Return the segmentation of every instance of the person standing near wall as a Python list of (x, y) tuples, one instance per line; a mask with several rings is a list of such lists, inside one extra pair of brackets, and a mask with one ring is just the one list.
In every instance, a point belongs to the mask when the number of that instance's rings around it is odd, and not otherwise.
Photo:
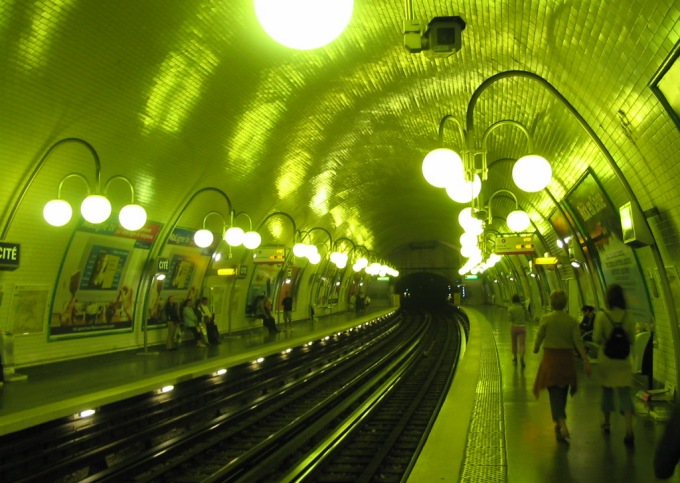
[(283, 299), (281, 303), (283, 310), (284, 325), (284, 329), (287, 330), (293, 331), (292, 321), (293, 299), (291, 295), (287, 294)]
[(680, 460), (680, 406), (676, 400), (676, 405), (660, 439), (655, 450), (654, 463), (654, 469), (656, 478), (663, 479), (667, 479), (671, 477), (675, 471), (676, 466)]
[[(598, 353), (598, 369), (600, 373), (602, 384), (601, 408), (604, 420), (601, 427), (605, 434), (610, 434), (610, 414), (618, 408), (622, 412), (625, 422), (625, 428), (624, 445), (634, 446), (633, 419), (634, 408), (632, 397), (633, 371), (630, 355), (632, 342), (635, 336), (635, 322), (626, 309), (626, 302), (622, 286), (614, 283), (607, 288), (606, 297), (606, 309), (599, 311), (595, 318), (593, 333), (593, 341), (601, 347)], [(617, 332), (621, 335), (622, 352), (617, 353), (611, 349)], [(618, 404), (616, 404), (614, 396), (616, 392)], [(623, 332), (616, 331), (617, 327), (623, 330)]]
[(527, 318), (527, 314), (525, 309), (521, 302), (521, 298), (518, 294), (514, 294), (511, 299), (512, 303), (508, 308), (508, 316), (511, 326), (510, 330), (511, 334), (511, 339), (513, 359), (513, 363), (517, 364), (517, 356), (519, 355), (521, 366), (523, 369), (525, 365), (524, 357), (525, 353), (526, 326)]
[(193, 333), (195, 342), (197, 347), (206, 347), (202, 340), (202, 337), (198, 329), (198, 318), (194, 307), (195, 303), (193, 299), (190, 298), (185, 301), (184, 306), (182, 311), (183, 319), (184, 326), (188, 329)]
[(176, 338), (180, 323), (180, 319), (178, 306), (173, 296), (168, 296), (166, 303), (163, 308), (164, 317), (167, 323), (168, 333), (166, 346), (167, 350), (177, 350), (177, 343)]
[(555, 430), (558, 441), (569, 443), (570, 434), (566, 422), (566, 405), (569, 392), (573, 395), (577, 389), (577, 381), (576, 366), (573, 351), (577, 350), (583, 361), (585, 374), (589, 376), (591, 372), (591, 367), (586, 355), (585, 349), (581, 338), (578, 321), (564, 311), (567, 304), (567, 296), (563, 290), (555, 290), (550, 295), (550, 301), (553, 311), (541, 317), (540, 323), (534, 346), (534, 353), (538, 353), (543, 344), (543, 355), (536, 378), (533, 390), (536, 399), (542, 389), (547, 389), (549, 394), (552, 418), (555, 424)]

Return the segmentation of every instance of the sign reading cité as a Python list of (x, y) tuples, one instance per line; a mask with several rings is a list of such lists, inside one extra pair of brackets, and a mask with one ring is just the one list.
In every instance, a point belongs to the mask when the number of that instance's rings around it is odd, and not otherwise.
[(20, 244), (12, 243), (0, 242), (0, 270), (14, 270), (20, 267)]
[(496, 244), (494, 252), (499, 255), (533, 254), (535, 250), (533, 236), (500, 235), (495, 238)]

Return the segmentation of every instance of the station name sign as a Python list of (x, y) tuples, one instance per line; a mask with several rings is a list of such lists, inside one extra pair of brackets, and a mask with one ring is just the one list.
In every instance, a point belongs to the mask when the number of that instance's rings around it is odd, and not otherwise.
[(495, 240), (496, 244), (494, 252), (499, 255), (534, 254), (535, 250), (534, 240), (532, 235), (516, 236), (518, 235), (502, 235), (496, 237)]
[(16, 270), (20, 265), (20, 244), (12, 243), (0, 242), (0, 270), (9, 270), (7, 271)]

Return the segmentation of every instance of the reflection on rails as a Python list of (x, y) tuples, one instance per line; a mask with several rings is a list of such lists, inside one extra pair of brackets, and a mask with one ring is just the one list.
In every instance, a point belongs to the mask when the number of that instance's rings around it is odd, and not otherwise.
[[(425, 435), (449, 383), (459, 353), (461, 328), (466, 324), (454, 308), (444, 315), (415, 315), (392, 314), (260, 360), (231, 368), (226, 372), (177, 384), (173, 391), (143, 395), (103, 407), (92, 419), (65, 418), (9, 435), (0, 440), (3, 457), (0, 467), (2, 481), (172, 481), (178, 479), (197, 481), (214, 478), (224, 481), (246, 478), (250, 481), (277, 479), (284, 475), (334, 471), (333, 461), (368, 434), (376, 435), (376, 427), (389, 428), (373, 441), (383, 447), (369, 452), (373, 461), (355, 461), (352, 471), (357, 474), (385, 471), (382, 465), (396, 449), (401, 455), (400, 469), (405, 475), (420, 446), (418, 437), (413, 444), (414, 420), (419, 434)], [(401, 433), (409, 434), (410, 456), (404, 457)]]

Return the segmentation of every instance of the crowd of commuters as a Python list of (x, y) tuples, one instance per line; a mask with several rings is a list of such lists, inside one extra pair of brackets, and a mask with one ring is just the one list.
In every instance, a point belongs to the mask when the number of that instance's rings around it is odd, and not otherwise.
[[(532, 391), (537, 399), (542, 390), (547, 390), (557, 440), (566, 443), (570, 441), (566, 410), (568, 395), (577, 392), (578, 368), (581, 364), (587, 377), (592, 371), (585, 345), (589, 344), (597, 348), (597, 367), (601, 389), (600, 408), (602, 412), (601, 430), (606, 436), (611, 433), (611, 415), (619, 413), (623, 416), (625, 429), (622, 442), (631, 449), (635, 441), (633, 426), (634, 409), (633, 400), (633, 369), (631, 357), (636, 328), (635, 320), (628, 310), (623, 289), (620, 285), (614, 284), (607, 287), (605, 298), (605, 308), (597, 312), (593, 306), (584, 305), (581, 310), (583, 318), (580, 322), (566, 313), (567, 297), (565, 291), (557, 290), (550, 294), (551, 311), (541, 317), (536, 334), (533, 352), (538, 353), (542, 348), (543, 352)], [(672, 476), (680, 459), (680, 406), (676, 406), (656, 448), (654, 460), (654, 471), (657, 478), (666, 479)], [(523, 362), (527, 316), (519, 296), (514, 295), (506, 315), (510, 324), (513, 363)]]
[(166, 348), (171, 351), (177, 350), (183, 338), (183, 330), (188, 330), (192, 335), (194, 345), (198, 347), (206, 347), (211, 344), (215, 345), (220, 343), (218, 330), (215, 323), (215, 316), (209, 306), (208, 297), (202, 297), (197, 306), (193, 296), (196, 291), (190, 290), (186, 299), (180, 305), (176, 302), (174, 296), (168, 296), (161, 313), (167, 324), (167, 335)]

